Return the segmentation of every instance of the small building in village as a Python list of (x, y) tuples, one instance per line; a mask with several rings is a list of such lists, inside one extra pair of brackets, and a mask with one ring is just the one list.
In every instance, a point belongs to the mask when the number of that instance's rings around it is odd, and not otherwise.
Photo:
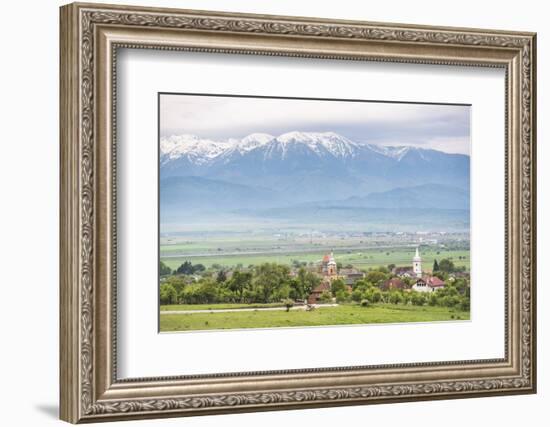
[(365, 273), (358, 270), (354, 268), (342, 268), (339, 272), (339, 277), (340, 275), (343, 279), (346, 285), (351, 286), (353, 287), (357, 281), (361, 280), (365, 277)]
[(410, 266), (407, 266), (403, 267), (396, 267), (392, 269), (392, 274), (401, 278), (410, 278), (415, 277), (415, 274), (413, 270)]
[(412, 266), (396, 267), (392, 268), (392, 274), (399, 277), (404, 278), (418, 278), (422, 277), (422, 260), (417, 246), (415, 254), (412, 260)]
[(401, 279), (407, 278), (414, 279), (415, 281), (411, 289), (418, 292), (431, 292), (443, 288), (445, 284), (442, 280), (435, 276), (424, 274), (422, 270), (422, 260), (418, 246), (412, 260), (412, 267), (397, 267), (392, 270), (392, 274), (397, 276), (383, 283), (381, 288), (385, 290), (394, 289), (405, 289), (407, 288)]
[(433, 292), (439, 289), (442, 289), (445, 285), (444, 281), (435, 276), (424, 276), (419, 278), (416, 282), (412, 287), (413, 290), (419, 292)]
[(308, 297), (307, 299), (307, 303), (311, 305), (317, 304), (321, 301), (320, 300), (321, 295), (325, 292), (330, 292), (331, 290), (330, 282), (324, 281), (318, 285), (318, 286), (313, 289), (311, 293)]
[(392, 290), (403, 290), (407, 288), (407, 286), (404, 281), (397, 277), (395, 277), (385, 281), (380, 285), (380, 289), (385, 291)]

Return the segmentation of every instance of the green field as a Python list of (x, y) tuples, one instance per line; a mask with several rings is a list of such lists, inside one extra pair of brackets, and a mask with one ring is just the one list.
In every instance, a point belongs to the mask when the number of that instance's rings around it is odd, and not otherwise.
[[(189, 259), (193, 264), (202, 263), (208, 268), (215, 264), (225, 267), (233, 267), (240, 264), (245, 267), (251, 264), (256, 265), (267, 262), (273, 262), (281, 264), (289, 264), (294, 261), (305, 262), (319, 262), (323, 255), (330, 251), (330, 247), (318, 250), (314, 249), (310, 252), (288, 252), (282, 253), (278, 252), (259, 254), (236, 254), (226, 255), (222, 253), (205, 256), (187, 256), (165, 257), (166, 251), (161, 252), (161, 260), (173, 270)], [(391, 264), (402, 266), (410, 265), (415, 250), (411, 248), (405, 248), (391, 247), (393, 248), (341, 250), (334, 249), (334, 254), (336, 258), (342, 265), (351, 264), (357, 268), (368, 268)], [(426, 249), (422, 250), (423, 270), (427, 271), (431, 269), (434, 259), (451, 258), (457, 267), (464, 266), (469, 270), (470, 264), (470, 250), (449, 250), (439, 249)]]
[(422, 306), (410, 306), (383, 304), (364, 307), (349, 304), (332, 307), (318, 308), (312, 311), (293, 310), (289, 312), (283, 311), (265, 311), (260, 310), (243, 312), (236, 312), (173, 314), (160, 314), (160, 332), (225, 329), (292, 327), (385, 323), (422, 322), (455, 320), (469, 320), (470, 313), (442, 307)]

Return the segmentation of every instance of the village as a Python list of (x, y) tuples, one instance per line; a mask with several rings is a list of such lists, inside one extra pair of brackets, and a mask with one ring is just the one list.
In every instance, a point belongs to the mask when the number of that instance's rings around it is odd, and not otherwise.
[[(429, 274), (422, 271), (422, 260), (417, 247), (410, 266), (402, 267), (391, 266), (387, 274), (384, 268), (378, 268), (378, 272), (392, 276), (384, 280), (378, 280), (377, 287), (382, 291), (420, 292), (424, 293), (435, 292), (445, 287), (444, 272), (432, 272), (436, 274)], [(351, 295), (358, 284), (367, 279), (368, 273), (352, 267), (338, 269), (338, 264), (332, 252), (325, 255), (319, 264), (318, 273), (322, 278), (320, 284), (313, 289), (307, 300), (307, 304), (314, 305), (329, 301), (334, 298), (326, 296), (334, 293), (333, 284), (343, 282), (345, 286), (343, 290)], [(458, 271), (447, 272), (447, 280), (452, 283), (458, 278), (469, 279), (469, 273)], [(295, 269), (290, 275), (297, 275)]]
[[(391, 318), (401, 321), (432, 320), (430, 310), (439, 310), (433, 320), (462, 319), (469, 316), (470, 302), (470, 276), (464, 267), (455, 267), (453, 260), (445, 258), (428, 263), (428, 268), (424, 268), (420, 248), (416, 246), (409, 266), (389, 265), (366, 269), (360, 269), (350, 265), (341, 265), (332, 251), (324, 255), (318, 262), (291, 266), (273, 263), (266, 263), (246, 268), (212, 270), (187, 261), (175, 271), (171, 271), (161, 264), (160, 300), (161, 306), (161, 323), (170, 317), (178, 321), (178, 328), (187, 328), (180, 323), (206, 313), (226, 315), (225, 320), (230, 323), (248, 312), (260, 313), (269, 317), (286, 315), (277, 322), (285, 325), (292, 313), (317, 311), (325, 314), (321, 324), (358, 323), (370, 310), (357, 313), (353, 310), (369, 308), (372, 313), (380, 309), (398, 311)], [(347, 312), (354, 317), (347, 320), (334, 316), (336, 320), (331, 320), (330, 313)], [(208, 317), (203, 326), (207, 329), (216, 324), (216, 317)], [(403, 311), (397, 307), (406, 307), (417, 312)], [(193, 329), (202, 328), (193, 323)], [(418, 308), (422, 311), (418, 318)], [(237, 321), (237, 327), (243, 322)], [(266, 320), (268, 326), (273, 325)]]

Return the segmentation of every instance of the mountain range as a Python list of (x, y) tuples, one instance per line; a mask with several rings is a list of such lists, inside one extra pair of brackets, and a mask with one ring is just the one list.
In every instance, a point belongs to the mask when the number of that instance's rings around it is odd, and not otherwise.
[(399, 209), (469, 209), (469, 190), (470, 160), (468, 155), (444, 153), (440, 151), (409, 146), (384, 146), (356, 142), (332, 132), (290, 132), (276, 137), (261, 133), (251, 134), (244, 138), (216, 141), (191, 135), (180, 135), (162, 138), (160, 142), (160, 175), (161, 213), (174, 215), (193, 212), (254, 211), (267, 215), (271, 212), (299, 211), (345, 209), (349, 211), (368, 208)]
[(275, 137), (267, 134), (255, 133), (241, 139), (231, 139), (224, 141), (215, 141), (191, 135), (179, 135), (160, 139), (160, 180), (170, 177), (199, 177), (234, 184), (259, 187), (283, 193), (288, 201), (299, 202), (345, 198), (404, 187), (433, 183), (469, 190), (469, 156), (407, 146), (386, 147), (372, 144), (358, 143), (332, 132), (291, 132)]

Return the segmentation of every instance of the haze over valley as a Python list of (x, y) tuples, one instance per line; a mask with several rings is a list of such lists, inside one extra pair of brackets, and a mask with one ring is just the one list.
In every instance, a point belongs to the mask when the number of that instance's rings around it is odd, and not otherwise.
[(356, 142), (332, 132), (290, 132), (276, 137), (261, 133), (252, 134), (242, 139), (215, 141), (190, 135), (179, 135), (160, 139), (160, 211), (163, 231), (182, 232), (201, 224), (210, 229), (214, 226), (230, 231), (232, 227), (252, 222), (270, 228), (327, 231), (349, 227), (350, 231), (464, 231), (469, 229), (469, 156), (409, 146), (381, 146)]

